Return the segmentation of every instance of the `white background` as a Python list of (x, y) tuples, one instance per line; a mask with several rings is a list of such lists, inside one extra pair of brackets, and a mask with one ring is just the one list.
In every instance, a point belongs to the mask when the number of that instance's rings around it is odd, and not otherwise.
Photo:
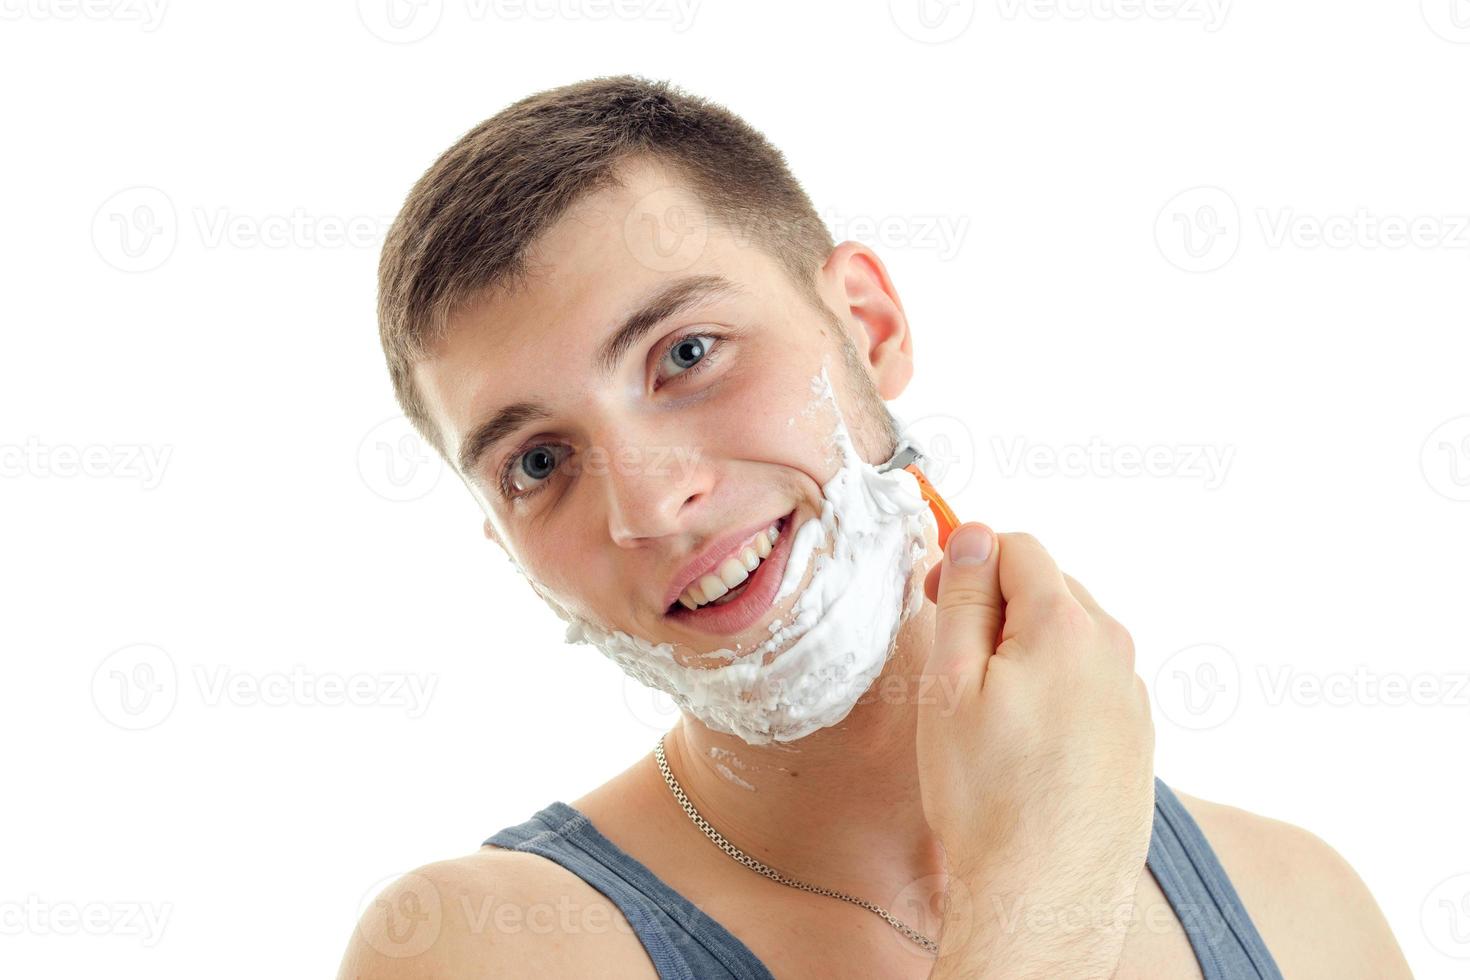
[[(1133, 632), (1156, 705), (1159, 776), (1180, 790), (1306, 826), (1342, 852), (1370, 885), (1420, 978), (1470, 972), (1468, 553), (1470, 549), (1470, 196), (1466, 192), (1470, 8), (1463, 0), (1382, 3), (990, 2), (796, 5), (768, 2), (495, 7), (464, 0), (426, 0), (394, 28), (384, 0), (322, 4), (0, 0), (4, 345), (0, 363), (0, 594), (7, 628), (0, 700), (8, 783), (0, 844), (0, 972), (17, 977), (174, 977), (332, 974), (363, 902), (391, 875), (458, 853), (555, 799), (571, 800), (645, 754), (673, 716), (590, 647), (562, 645), (560, 625), (479, 532), (476, 507), (455, 478), (404, 435), (375, 336), (374, 277), (381, 235), (412, 182), (457, 135), (518, 97), (580, 78), (628, 71), (669, 80), (738, 111), (782, 148), (837, 238), (867, 241), (888, 263), (915, 331), (916, 380), (895, 407), (950, 462), (937, 479), (962, 517), (1033, 532)], [(356, 703), (329, 704), (331, 682), (366, 685)], [(1153, 472), (1123, 475), (1129, 453), (1148, 450)]]

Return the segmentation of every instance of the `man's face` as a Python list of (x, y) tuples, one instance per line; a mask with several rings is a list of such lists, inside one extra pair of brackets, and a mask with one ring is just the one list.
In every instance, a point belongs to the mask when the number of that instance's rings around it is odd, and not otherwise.
[[(822, 511), (821, 488), (840, 468), (830, 401), (818, 399), (811, 382), (826, 364), (842, 414), (864, 461), (880, 462), (893, 450), (879, 398), (896, 396), (906, 382), (912, 361), (902, 311), (875, 255), (852, 242), (838, 247), (820, 273), (819, 290), (843, 321), (861, 320), (850, 332), (867, 377), (855, 377), (829, 319), (813, 308), (767, 254), (706, 221), (696, 198), (658, 167), (640, 164), (623, 170), (623, 187), (588, 196), (538, 240), (531, 254), (532, 280), (516, 293), (490, 295), (455, 316), (432, 357), (418, 365), (415, 374), (450, 455), (468, 460), (462, 475), (483, 506), (486, 535), (498, 540), (540, 591), (585, 620), (697, 653), (753, 645), (769, 638), (768, 622), (787, 611), (800, 590), (751, 612), (736, 629), (711, 626), (708, 617), (687, 616), (670, 595), (714, 544), (721, 559), (742, 550), (730, 542), (782, 521), (785, 538)], [(634, 313), (671, 290), (683, 300), (636, 320), (649, 328), (611, 352), (606, 347)], [(518, 402), (545, 409), (509, 419), (496, 442), (486, 440), (485, 424)]]

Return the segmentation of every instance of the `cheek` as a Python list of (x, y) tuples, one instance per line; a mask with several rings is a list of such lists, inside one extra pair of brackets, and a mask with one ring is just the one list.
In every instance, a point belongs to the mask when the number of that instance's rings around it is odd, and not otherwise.
[(730, 397), (720, 401), (719, 417), (700, 427), (707, 435), (713, 456), (781, 465), (807, 474), (818, 486), (828, 481), (841, 468), (842, 458), (832, 437), (837, 424), (838, 410), (854, 439), (858, 439), (853, 399), (844, 389), (840, 373), (843, 367), (832, 358), (826, 367), (834, 392), (829, 395), (820, 383), (821, 361), (813, 357), (809, 365), (787, 363), (760, 372), (755, 380), (741, 380)]

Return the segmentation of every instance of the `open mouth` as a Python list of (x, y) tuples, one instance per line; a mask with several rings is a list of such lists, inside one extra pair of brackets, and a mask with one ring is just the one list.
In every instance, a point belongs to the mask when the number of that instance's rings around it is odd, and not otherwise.
[[(791, 548), (793, 510), (775, 522), (776, 538), (766, 556), (752, 555), (748, 547), (731, 557), (737, 562), (742, 562), (740, 554), (745, 554), (744, 563), (748, 564), (751, 557), (757, 557), (759, 562), (753, 570), (748, 570), (745, 579), (732, 587), (726, 586), (723, 581), (706, 576), (701, 580), (710, 588), (700, 590), (691, 598), (689, 593), (671, 605), (665, 615), (685, 626), (713, 634), (733, 634), (750, 627), (771, 607), (783, 576)], [(708, 601), (691, 610), (685, 603), (708, 597)]]

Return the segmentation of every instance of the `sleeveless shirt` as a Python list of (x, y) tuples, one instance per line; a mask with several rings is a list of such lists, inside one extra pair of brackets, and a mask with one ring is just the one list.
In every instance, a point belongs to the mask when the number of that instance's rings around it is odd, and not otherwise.
[[(618, 907), (642, 943), (662, 980), (774, 980), (772, 973), (738, 938), (601, 834), (585, 815), (563, 802), (555, 800), (522, 823), (499, 830), (483, 844), (532, 853), (551, 859), (595, 888)], [(1196, 823), (1168, 786), (1156, 776), (1153, 822), (1146, 864), (1184, 929), (1205, 980), (1281, 980), (1281, 974), (1216, 855)]]

